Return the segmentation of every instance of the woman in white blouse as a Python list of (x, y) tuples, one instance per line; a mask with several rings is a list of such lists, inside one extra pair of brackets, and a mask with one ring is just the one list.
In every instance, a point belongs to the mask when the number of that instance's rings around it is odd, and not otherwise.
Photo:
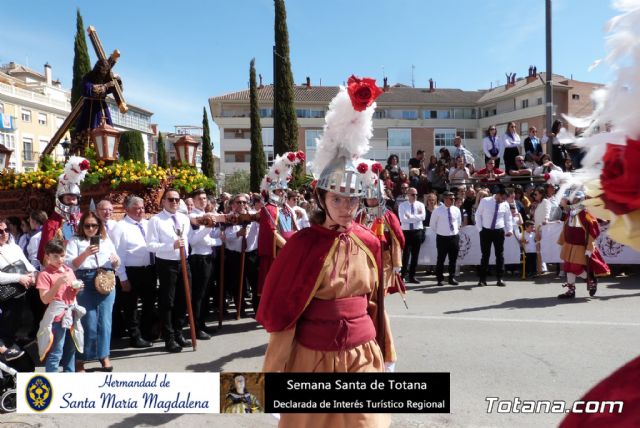
[(503, 156), (504, 148), (503, 142), (501, 140), (497, 135), (497, 130), (495, 125), (491, 125), (487, 131), (486, 136), (483, 140), (483, 151), (485, 155), (485, 164), (490, 159), (494, 159), (494, 166), (499, 169), (500, 163), (500, 158)]
[[(98, 267), (113, 270), (117, 269), (120, 263), (114, 246), (107, 234), (103, 223), (93, 212), (86, 212), (80, 219), (76, 235), (68, 243), (66, 249), (66, 262), (75, 271), (76, 277), (84, 282), (84, 286), (77, 295), (78, 304), (86, 309), (87, 313), (81, 320), (84, 330), (84, 353), (77, 356), (76, 361), (76, 372), (84, 372), (84, 362), (88, 360), (99, 360), (104, 371), (113, 371), (109, 358), (111, 334), (112, 312), (115, 296), (115, 288), (107, 295), (100, 294), (95, 287), (95, 279)], [(91, 238), (99, 236), (99, 245), (91, 245)]]
[(562, 168), (556, 165), (551, 161), (551, 157), (547, 154), (543, 154), (540, 160), (541, 165), (537, 167), (533, 170), (533, 176), (542, 176), (546, 173), (550, 173), (551, 171), (555, 171), (562, 172)]
[(504, 147), (503, 157), (505, 164), (505, 171), (509, 171), (517, 169), (515, 159), (520, 153), (520, 149), (522, 145), (520, 137), (517, 132), (517, 128), (515, 122), (509, 122), (507, 126), (507, 130), (502, 139), (502, 143)]

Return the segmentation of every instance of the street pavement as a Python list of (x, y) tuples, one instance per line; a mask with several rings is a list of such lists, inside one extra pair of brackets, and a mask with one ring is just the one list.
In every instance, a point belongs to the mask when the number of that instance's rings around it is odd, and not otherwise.
[[(580, 398), (591, 386), (640, 353), (640, 275), (637, 271), (628, 275), (601, 279), (597, 295), (589, 299), (584, 282), (578, 282), (576, 300), (560, 301), (555, 296), (562, 291), (562, 280), (550, 274), (531, 282), (508, 277), (506, 288), (496, 287), (494, 282), (487, 287), (476, 288), (477, 277), (471, 272), (461, 276), (461, 285), (436, 287), (433, 277), (419, 277), (421, 284), (410, 284), (407, 296), (409, 309), (405, 308), (399, 295), (392, 295), (386, 301), (399, 357), (396, 371), (451, 372), (451, 414), (398, 414), (392, 416), (392, 427), (556, 427), (564, 415), (557, 414), (523, 414), (488, 412), (486, 397), (497, 397), (501, 400), (566, 400), (569, 404)], [(212, 340), (199, 342), (197, 352), (186, 350), (179, 354), (167, 354), (159, 341), (151, 350), (113, 349), (112, 360), (116, 371), (142, 372), (147, 371), (260, 371), (268, 335), (250, 317), (239, 321), (228, 321)], [(78, 426), (82, 424), (99, 427), (160, 426), (190, 427), (209, 425), (230, 428), (276, 426), (278, 422), (270, 415), (14, 415), (0, 415), (0, 426)]]

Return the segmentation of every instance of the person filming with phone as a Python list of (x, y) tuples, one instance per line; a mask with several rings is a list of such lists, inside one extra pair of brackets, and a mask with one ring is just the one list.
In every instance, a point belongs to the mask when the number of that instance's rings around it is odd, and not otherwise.
[(118, 268), (120, 261), (113, 244), (107, 234), (102, 220), (92, 212), (85, 212), (80, 219), (76, 234), (68, 243), (66, 249), (66, 263), (75, 271), (76, 277), (84, 283), (84, 288), (78, 292), (77, 298), (78, 304), (86, 309), (86, 314), (81, 320), (84, 331), (84, 353), (78, 355), (76, 361), (76, 372), (84, 372), (84, 361), (99, 360), (102, 366), (103, 371), (110, 372), (113, 368), (109, 359), (111, 334), (112, 312), (115, 296), (115, 278), (113, 271)]

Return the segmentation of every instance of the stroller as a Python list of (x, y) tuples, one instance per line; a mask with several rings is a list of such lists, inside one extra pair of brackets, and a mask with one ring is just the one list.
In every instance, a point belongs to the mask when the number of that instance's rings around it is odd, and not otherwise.
[(0, 361), (0, 413), (15, 412), (17, 399), (16, 394), (16, 379), (17, 371)]

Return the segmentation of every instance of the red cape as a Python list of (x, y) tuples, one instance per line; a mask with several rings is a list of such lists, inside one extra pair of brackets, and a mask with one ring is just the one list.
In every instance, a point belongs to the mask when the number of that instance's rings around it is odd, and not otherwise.
[[(338, 240), (341, 232), (336, 232), (317, 225), (313, 225), (296, 233), (283, 248), (273, 264), (267, 276), (256, 319), (269, 332), (283, 331), (293, 327), (308, 304), (319, 282), (319, 277), (327, 257)], [(357, 240), (361, 241), (374, 259), (380, 276), (382, 272), (380, 246), (380, 242), (370, 231), (359, 224), (354, 222), (351, 228), (344, 233), (348, 233)]]
[(45, 222), (43, 225), (42, 231), (41, 238), (38, 250), (37, 257), (41, 264), (44, 263), (44, 258), (45, 254), (44, 250), (47, 243), (55, 237), (56, 233), (60, 228), (63, 222), (63, 218), (56, 212), (54, 211), (51, 215)]
[(602, 413), (569, 413), (561, 423), (560, 428), (630, 427), (640, 427), (640, 357), (637, 357), (600, 382), (580, 399), (586, 403), (582, 404), (581, 410), (587, 410), (586, 402), (593, 401), (623, 401), (622, 413), (617, 413), (618, 407), (615, 407), (616, 413), (609, 413), (609, 407), (605, 406), (606, 411)]
[(258, 256), (267, 256), (274, 257), (274, 234), (276, 229), (276, 225), (278, 217), (278, 209), (274, 204), (266, 203), (260, 213), (258, 240)]
[[(588, 270), (598, 277), (602, 276), (606, 276), (610, 274), (610, 269), (600, 253), (596, 245), (591, 256), (588, 260)], [(578, 215), (579, 219), (586, 230), (593, 239), (595, 241), (600, 234), (600, 228), (597, 219), (586, 210), (582, 210)]]
[(402, 231), (400, 222), (397, 216), (390, 210), (386, 210), (384, 215), (385, 223), (388, 225), (390, 233), (392, 233), (394, 238), (398, 240), (402, 249), (403, 247), (404, 249), (405, 243), (404, 235)]

